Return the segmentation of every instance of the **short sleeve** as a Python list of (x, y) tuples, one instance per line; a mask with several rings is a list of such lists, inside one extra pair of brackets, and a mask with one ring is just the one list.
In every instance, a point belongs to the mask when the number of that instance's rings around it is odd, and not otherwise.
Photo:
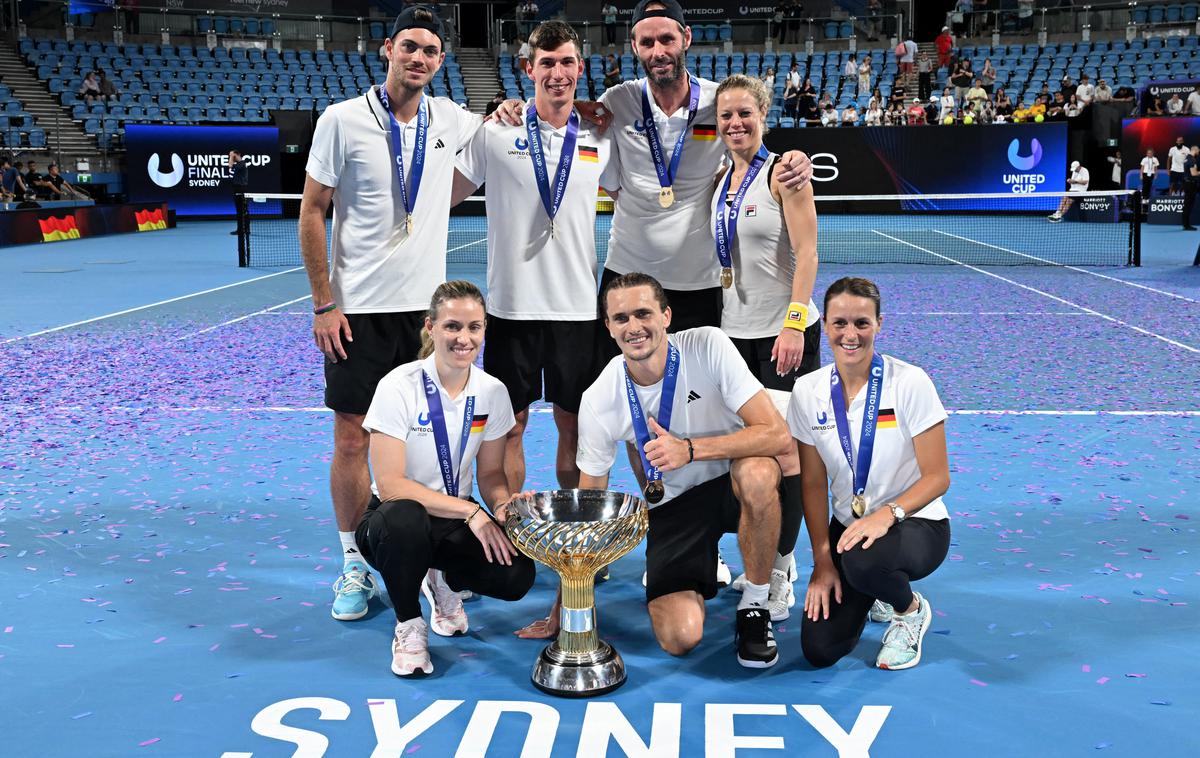
[(904, 378), (904, 383), (897, 397), (903, 404), (897, 413), (910, 437), (915, 437), (937, 424), (946, 420), (947, 415), (933, 382), (924, 370), (914, 366), (908, 368), (909, 375)]
[(400, 375), (390, 374), (379, 382), (363, 423), (363, 428), (369, 432), (379, 432), (403, 441), (407, 440), (416, 411), (412, 393), (407, 391), (406, 383), (402, 381)]
[(763, 389), (763, 385), (751, 373), (745, 361), (737, 351), (731, 340), (725, 333), (714, 327), (709, 327), (708, 334), (709, 366), (718, 382), (724, 402), (731, 412), (737, 413), (743, 405)]
[(345, 145), (340, 121), (335, 111), (326, 111), (317, 121), (306, 167), (306, 173), (316, 181), (328, 187), (336, 187), (345, 162)]
[(515, 425), (515, 418), (510, 398), (507, 391), (498, 381), (493, 387), (489, 404), (490, 410), (484, 430), (484, 441), (490, 441), (504, 437)]
[(456, 159), (456, 168), (466, 179), (477, 187), (484, 184), (486, 178), (487, 160), (487, 139), (490, 127), (486, 127), (476, 130)]
[(582, 401), (578, 418), (578, 439), (576, 464), (583, 473), (596, 477), (607, 476), (612, 469), (616, 456), (617, 441), (604, 425), (602, 419), (585, 396)]
[(457, 113), (458, 121), (458, 142), (459, 150), (463, 149), (476, 133), (482, 131), (480, 128), (483, 123), (483, 117), (479, 114), (473, 113), (460, 108)]
[(792, 437), (803, 444), (815, 445), (815, 441), (810, 428), (805, 419), (805, 395), (807, 391), (807, 386), (798, 383), (793, 389), (788, 406), (786, 422)]
[(611, 139), (607, 142), (609, 154), (607, 163), (599, 181), (599, 186), (609, 192), (619, 191), (621, 187), (621, 166), (617, 139)]

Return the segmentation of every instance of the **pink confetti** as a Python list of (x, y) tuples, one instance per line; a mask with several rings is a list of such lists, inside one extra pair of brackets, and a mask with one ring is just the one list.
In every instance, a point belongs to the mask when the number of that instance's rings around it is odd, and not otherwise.
[(984, 682), (977, 679), (971, 679), (969, 683), (982, 687), (986, 687), (989, 685)]
[(1100, 685), (1106, 684), (1109, 681), (1109, 677), (1100, 677), (1100, 678), (1096, 680), (1096, 683)]
[(1089, 664), (1086, 664), (1082, 665), (1081, 669), (1083, 673), (1090, 673), (1091, 671), (1091, 667)]
[(162, 740), (156, 737), (139, 743), (138, 747), (145, 747), (156, 743)]
[(164, 636), (161, 636), (153, 641), (153, 644), (158, 644), (166, 640), (168, 638)]

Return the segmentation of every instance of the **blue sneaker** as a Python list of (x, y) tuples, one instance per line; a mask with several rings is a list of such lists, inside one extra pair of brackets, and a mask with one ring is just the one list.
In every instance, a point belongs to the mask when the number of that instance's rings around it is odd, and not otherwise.
[(877, 666), (882, 669), (891, 670), (903, 670), (915, 666), (921, 660), (922, 641), (930, 626), (932, 613), (930, 603), (918, 593), (914, 593), (918, 601), (918, 609), (911, 613), (902, 615), (898, 614), (894, 615), (889, 627), (884, 635), (882, 647), (877, 658)]
[(372, 576), (363, 564), (356, 562), (345, 564), (343, 573), (333, 584), (335, 595), (331, 614), (334, 619), (346, 621), (362, 618), (367, 613), (369, 600), (378, 595), (378, 589)]

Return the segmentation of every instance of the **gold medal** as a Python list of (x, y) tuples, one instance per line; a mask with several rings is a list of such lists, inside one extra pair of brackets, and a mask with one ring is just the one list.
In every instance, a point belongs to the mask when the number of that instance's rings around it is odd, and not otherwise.
[(853, 496), (851, 505), (853, 512), (856, 517), (862, 517), (865, 513), (867, 509), (867, 502), (864, 496), (857, 494)]
[(721, 271), (720, 278), (721, 288), (728, 289), (732, 287), (734, 279), (732, 267), (723, 267)]
[(407, 215), (405, 219), (405, 224), (406, 234), (410, 236), (413, 234), (414, 227), (414, 223), (412, 215)]
[(665, 488), (661, 480), (653, 480), (647, 482), (644, 492), (646, 500), (652, 504), (656, 504), (662, 501), (665, 494)]
[(672, 206), (674, 202), (674, 196), (673, 187), (668, 186), (661, 188), (659, 196), (659, 203), (662, 208), (666, 209)]

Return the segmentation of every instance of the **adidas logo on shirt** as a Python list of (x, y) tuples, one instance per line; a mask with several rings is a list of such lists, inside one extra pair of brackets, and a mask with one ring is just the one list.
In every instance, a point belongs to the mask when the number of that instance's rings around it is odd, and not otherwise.
[(440, 149), (446, 147), (444, 142), (440, 137), (434, 145), (434, 149)]
[(694, 391), (689, 391), (687, 398), (687, 403), (690, 404), (694, 400), (698, 400), (702, 398), (698, 393)]

